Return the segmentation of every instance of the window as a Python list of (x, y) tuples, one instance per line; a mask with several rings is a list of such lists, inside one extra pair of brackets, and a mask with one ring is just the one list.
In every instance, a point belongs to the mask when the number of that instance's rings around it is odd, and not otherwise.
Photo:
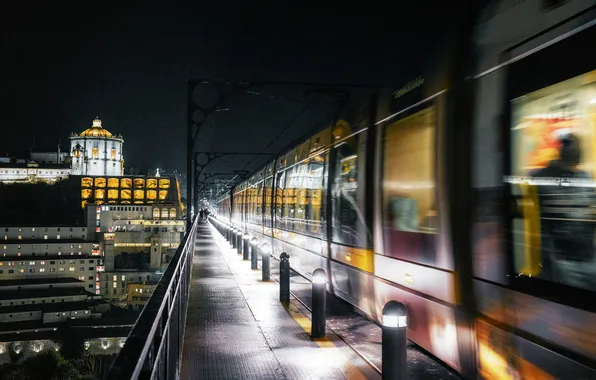
[(319, 237), (324, 237), (325, 233), (323, 226), (325, 218), (324, 199), (324, 177), (325, 166), (327, 159), (327, 153), (306, 160), (294, 166), (286, 171), (286, 183), (284, 191), (284, 207), (287, 201), (287, 229), (293, 231)]
[(436, 156), (435, 151), (436, 141), (436, 117), (435, 106), (427, 107), (386, 126), (384, 138), (383, 200), (384, 210), (384, 236), (387, 255), (429, 265), (436, 265), (436, 250), (438, 223), (436, 197)]
[(332, 203), (332, 238), (334, 242), (362, 248), (367, 247), (367, 239), (366, 224), (364, 218), (364, 186), (359, 186), (362, 179), (360, 166), (364, 164), (358, 157), (364, 154), (364, 147), (359, 148), (361, 144), (362, 133), (342, 141), (335, 149), (335, 174), (333, 179), (331, 199)]
[(98, 148), (99, 147), (93, 147), (92, 150), (92, 157), (93, 159), (97, 159), (99, 157)]
[(596, 166), (596, 74), (596, 70), (523, 95), (511, 101), (511, 176), (505, 180), (511, 183), (512, 193), (527, 202), (520, 202), (521, 217), (513, 220), (513, 250), (515, 271), (545, 280), (596, 291), (596, 283), (593, 279), (596, 272), (595, 255), (595, 227), (596, 217), (592, 210), (596, 204), (595, 182)]
[(168, 210), (167, 208), (163, 208), (161, 212), (161, 218), (163, 219), (167, 219), (168, 217)]
[(153, 218), (155, 219), (159, 219), (160, 213), (160, 209), (158, 208), (154, 208), (153, 211)]

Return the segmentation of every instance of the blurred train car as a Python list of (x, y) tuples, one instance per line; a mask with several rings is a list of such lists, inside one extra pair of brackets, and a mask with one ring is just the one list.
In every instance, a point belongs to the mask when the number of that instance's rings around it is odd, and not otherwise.
[[(594, 0), (540, 1), (492, 1), (475, 16), (464, 50), (450, 47), (430, 58), (421, 73), (396, 91), (355, 92), (339, 117), (326, 128), (278, 157), (217, 201), (217, 218), (244, 230), (263, 244), (270, 244), (274, 258), (287, 251), (293, 269), (310, 279), (315, 268), (324, 268), (329, 277), (329, 291), (346, 300), (371, 319), (379, 321), (382, 305), (394, 298), (408, 305), (408, 337), (467, 378), (502, 379), (596, 379), (596, 198), (594, 194), (596, 171), (596, 4)], [(575, 141), (575, 162), (562, 168), (570, 142)]]

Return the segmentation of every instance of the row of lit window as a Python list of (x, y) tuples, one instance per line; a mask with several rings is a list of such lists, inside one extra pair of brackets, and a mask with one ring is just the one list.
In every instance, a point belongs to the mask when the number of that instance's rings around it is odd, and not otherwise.
[[(39, 273), (45, 273), (47, 269), (43, 268), (39, 268), (37, 271)], [(18, 273), (24, 274), (26, 269), (22, 268), (18, 269)], [(30, 268), (28, 273), (36, 273), (36, 268)], [(8, 269), (8, 274), (14, 274), (16, 270), (12, 269)], [(77, 269), (74, 267), (69, 267), (68, 270), (69, 272), (73, 272)], [(49, 272), (52, 273), (56, 272), (56, 268), (49, 268)], [(65, 272), (66, 268), (60, 267), (58, 271), (59, 272)], [(79, 271), (84, 273), (85, 269), (85, 268), (80, 266)], [(89, 267), (88, 271), (94, 271), (96, 267)], [(0, 268), (0, 274), (4, 274), (4, 270)]]
[[(33, 227), (31, 228), (31, 232), (35, 232), (37, 228)], [(62, 228), (58, 227), (56, 229), (57, 232), (60, 232)], [(5, 230), (5, 232), (9, 232), (10, 228), (6, 227)], [(48, 232), (49, 230), (50, 229), (46, 227), (44, 230), (44, 232)], [(73, 232), (73, 227), (70, 227), (68, 231)], [(23, 228), (18, 228), (18, 231), (21, 232), (23, 231)], [(85, 230), (84, 226), (83, 228), (82, 226), (81, 231), (84, 232)]]
[(120, 179), (116, 178), (110, 178), (106, 180), (106, 178), (92, 178), (86, 177), (81, 180), (82, 187), (87, 187), (106, 188), (106, 184), (108, 188), (131, 188), (134, 180), (134, 187), (138, 188), (157, 189), (158, 187), (161, 189), (169, 189), (171, 184), (169, 179), (147, 179), (137, 178), (133, 179), (127, 178)]
[[(49, 245), (48, 246), (47, 244), (43, 246), (45, 247), (43, 248), (48, 249)], [(3, 247), (5, 251), (7, 249), (7, 245), (5, 245)], [(34, 249), (36, 248), (36, 245), (32, 245), (31, 248)], [(62, 247), (62, 245), (58, 245), (58, 249), (61, 249)], [(81, 249), (82, 249), (82, 245), (78, 245), (78, 248)], [(19, 250), (21, 249), (21, 245), (19, 245), (17, 246)], [(70, 248), (73, 249), (74, 249), (74, 245), (71, 245)]]
[[(34, 256), (36, 255), (34, 251), (33, 253), (28, 254), (25, 256)], [(58, 256), (62, 256), (62, 252), (58, 250), (57, 254)], [(7, 257), (7, 253), (3, 251), (2, 256), (3, 257)], [(21, 257), (23, 253), (19, 252), (17, 253), (17, 257)], [(75, 255), (75, 252), (71, 251), (70, 253), (70, 257), (71, 256)], [(96, 254), (92, 252), (92, 255), (95, 256), (99, 256), (100, 254), (98, 253)], [(48, 256), (49, 254), (50, 253), (46, 252), (45, 251), (44, 256)], [(78, 255), (81, 256), (82, 254), (81, 250), (80, 252), (79, 250)], [(9, 257), (11, 256), (10, 254)]]
[[(120, 198), (123, 199), (131, 199), (131, 190), (124, 190), (111, 189), (107, 190), (107, 198), (109, 199), (115, 200)], [(95, 193), (90, 189), (81, 189), (81, 195), (82, 199), (89, 199), (94, 194), (95, 199), (104, 199), (106, 195), (106, 189), (95, 189)], [(146, 198), (150, 200), (155, 200), (158, 198), (158, 194), (157, 190), (147, 190), (146, 194)], [(145, 190), (134, 190), (133, 194), (135, 200), (141, 199), (145, 199)], [(168, 194), (168, 190), (159, 190), (159, 199), (163, 200), (167, 199)]]
[[(19, 262), (15, 262), (9, 261), (8, 263), (7, 261), (7, 266), (24, 266), (25, 262), (23, 261)], [(66, 260), (59, 260), (59, 265), (63, 265), (66, 264)], [(45, 265), (47, 261), (43, 260), (39, 261), (39, 265)], [(49, 260), (49, 265), (55, 265), (56, 261), (55, 260), (51, 260), (50, 262)], [(29, 265), (36, 265), (37, 261), (29, 261)], [(69, 264), (76, 264), (76, 260), (69, 260)], [(94, 264), (95, 260), (91, 259), (87, 261), (90, 264)], [(81, 264), (85, 264), (87, 260), (79, 260), (80, 265)], [(0, 262), (0, 267), (4, 266), (4, 262)]]
[[(17, 238), (19, 240), (23, 240), (23, 235), (18, 235)], [(61, 239), (61, 235), (56, 235), (56, 240), (60, 240)], [(48, 235), (44, 235), (43, 238), (43, 240), (48, 240)], [(35, 236), (31, 236), (31, 240), (35, 240), (38, 238)], [(4, 240), (8, 240), (8, 235), (4, 235)], [(69, 238), (67, 239), (71, 240), (73, 239), (73, 235), (69, 235)], [(85, 239), (86, 236), (85, 235), (81, 235), (81, 239)]]
[(137, 207), (129, 206), (103, 206), (101, 211), (134, 211), (141, 212), (148, 211), (148, 207), (140, 206), (142, 207), (136, 206)]

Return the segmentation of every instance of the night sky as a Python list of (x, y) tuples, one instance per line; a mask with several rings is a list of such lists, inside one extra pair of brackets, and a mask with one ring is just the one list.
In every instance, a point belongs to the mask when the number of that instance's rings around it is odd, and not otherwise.
[[(124, 8), (94, 8), (85, 3), (78, 9), (69, 8), (59, 9), (55, 4), (40, 6), (27, 3), (6, 8), (3, 30), (1, 69), (2, 80), (0, 121), (3, 137), (0, 141), (0, 154), (10, 151), (30, 149), (34, 141), (37, 149), (54, 149), (61, 137), (63, 148), (69, 148), (68, 134), (89, 128), (94, 117), (99, 116), (107, 130), (124, 135), (126, 166), (185, 170), (186, 78), (211, 78), (269, 79), (381, 84), (395, 86), (406, 83), (416, 74), (416, 62), (422, 58), (431, 44), (441, 44), (452, 14), (458, 13), (454, 2), (414, 2), (407, 6), (394, 4), (370, 7), (372, 3), (359, 2), (360, 7), (348, 8), (346, 4), (325, 7), (293, 9), (281, 1), (274, 7), (258, 7), (250, 3), (197, 2), (192, 8), (153, 8), (146, 4)], [(262, 112), (251, 112), (250, 103), (258, 100), (248, 98), (248, 106), (234, 108), (234, 118), (218, 116), (202, 140), (205, 147), (225, 147), (226, 138), (251, 135), (261, 142), (269, 137), (259, 135), (265, 122), (283, 127), (301, 109), (298, 103), (270, 102)], [(313, 107), (304, 112), (313, 114), (303, 123), (312, 123), (326, 116), (326, 107)]]

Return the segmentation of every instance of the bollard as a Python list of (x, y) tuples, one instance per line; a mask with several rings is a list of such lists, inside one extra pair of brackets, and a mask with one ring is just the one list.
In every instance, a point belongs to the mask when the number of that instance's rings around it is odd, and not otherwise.
[(407, 379), (407, 310), (404, 304), (397, 301), (391, 300), (385, 304), (382, 313), (382, 380), (403, 380)]
[(250, 241), (249, 243), (250, 235), (247, 233), (245, 233), (243, 237), (243, 260), (249, 260), (249, 248)]
[(257, 248), (258, 241), (256, 237), (251, 238), (251, 269), (255, 270), (256, 268), (257, 270), (258, 252), (258, 246)]
[(236, 239), (237, 230), (235, 227), (232, 231), (230, 238), (231, 239), (230, 241), (232, 248), (234, 248), (235, 249), (237, 245), (237, 237)]
[(270, 259), (271, 247), (266, 243), (261, 247), (262, 265), (262, 281), (270, 281)]
[(319, 268), (313, 272), (312, 293), (312, 315), (311, 338), (321, 338), (325, 337), (326, 300), (326, 274), (324, 270)]
[(242, 254), (242, 233), (240, 229), (239, 231), (238, 229), (236, 238), (237, 240), (237, 252), (238, 254)]
[(290, 299), (290, 269), (289, 256), (286, 252), (282, 252), (280, 256), (280, 302), (285, 303), (289, 303)]
[(226, 241), (230, 242), (231, 226), (227, 226), (226, 233)]

